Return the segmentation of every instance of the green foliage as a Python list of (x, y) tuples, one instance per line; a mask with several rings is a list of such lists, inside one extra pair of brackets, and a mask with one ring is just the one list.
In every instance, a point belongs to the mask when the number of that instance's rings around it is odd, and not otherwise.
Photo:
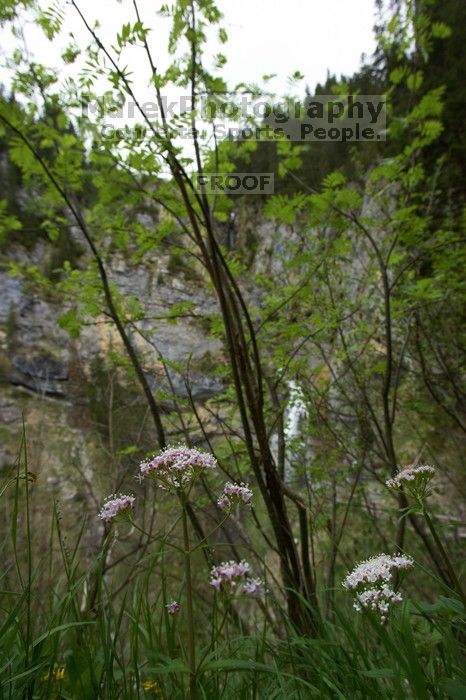
[(0, 200), (0, 243), (3, 242), (12, 231), (18, 231), (22, 229), (22, 224), (16, 216), (7, 214), (7, 209), (8, 205), (5, 200)]
[[(159, 570), (164, 571), (170, 556), (164, 547), (156, 547), (141, 563), (139, 576), (125, 585), (123, 593), (116, 590), (120, 584), (109, 582), (103, 572), (110, 542), (105, 538), (88, 575), (77, 555), (80, 533), (66, 545), (61, 539), (61, 512), (53, 512), (47, 568), (41, 565), (41, 557), (34, 547), (35, 536), (27, 524), (33, 485), (23, 450), (14, 475), (1, 495), (4, 502), (10, 492), (12, 523), (9, 541), (3, 544), (3, 561), (12, 560), (11, 570), (3, 570), (0, 658), (0, 692), (6, 697), (27, 694), (44, 699), (55, 693), (72, 698), (134, 699), (144, 694), (181, 699), (186, 696), (188, 670), (180, 627), (182, 619), (168, 616), (164, 608), (171, 583), (165, 578), (161, 587), (153, 585)], [(441, 695), (454, 700), (463, 696), (466, 685), (461, 641), (465, 610), (456, 599), (442, 594), (434, 603), (409, 601), (384, 627), (369, 612), (358, 618), (344, 606), (343, 591), (335, 610), (335, 621), (323, 621), (319, 638), (302, 637), (288, 629), (287, 640), (277, 638), (267, 623), (260, 628), (253, 626), (247, 635), (236, 629), (224, 636), (217, 603), (204, 609), (200, 601), (197, 610), (199, 654), (198, 691), (201, 697), (246, 698), (323, 698), (348, 697), (435, 698)], [(89, 582), (96, 586), (97, 596), (93, 609), (88, 611), (81, 606)], [(54, 580), (46, 598), (40, 586), (44, 580)], [(60, 551), (61, 561), (54, 562), (52, 553), (54, 545)]]
[(58, 1), (57, 3), (56, 3), (45, 10), (40, 10), (35, 18), (38, 25), (43, 31), (49, 41), (50, 41), (60, 32), (64, 17), (64, 15), (60, 8)]
[[(251, 481), (258, 494), (250, 528), (237, 517), (238, 529), (196, 546), (198, 691), (201, 697), (403, 698), (458, 697), (464, 692), (461, 627), (465, 612), (451, 590), (443, 544), (429, 539), (404, 503), (387, 494), (384, 482), (400, 465), (426, 454), (443, 468), (445, 489), (460, 483), (461, 453), (465, 430), (465, 334), (462, 328), (465, 299), (464, 196), (451, 207), (450, 163), (461, 172), (462, 141), (453, 156), (451, 78), (432, 80), (439, 41), (451, 49), (460, 34), (437, 3), (400, 1), (387, 21), (382, 13), (377, 56), (353, 78), (330, 78), (315, 93), (387, 93), (389, 105), (388, 143), (361, 145), (214, 142), (209, 140), (216, 116), (199, 121), (197, 96), (206, 92), (215, 108), (229, 106), (228, 86), (220, 73), (225, 57), (217, 55), (213, 74), (206, 68), (205, 45), (211, 34), (227, 40), (213, 0), (180, 0), (160, 10), (173, 21), (168, 50), (174, 59), (165, 71), (153, 70), (149, 28), (138, 19), (125, 22), (105, 55), (97, 28), (91, 28), (85, 68), (62, 90), (55, 72), (15, 51), (13, 87), (20, 100), (0, 100), (1, 148), (6, 153), (8, 190), (0, 203), (0, 231), (5, 247), (27, 236), (27, 206), (18, 206), (18, 191), (34, 209), (36, 225), (30, 241), (47, 240), (48, 260), (35, 263), (11, 261), (9, 269), (31, 289), (63, 305), (59, 325), (75, 339), (88, 324), (108, 331), (104, 358), (95, 362), (82, 395), (108, 469), (98, 477), (118, 490), (139, 454), (151, 454), (155, 440), (207, 441), (230, 479)], [(29, 515), (28, 464), (10, 483), (15, 486), (1, 604), (0, 687), (4, 697), (49, 697), (56, 690), (65, 697), (140, 697), (146, 681), (167, 697), (187, 697), (189, 671), (184, 639), (165, 609), (169, 585), (181, 591), (189, 571), (178, 571), (165, 541), (141, 538), (132, 551), (133, 533), (125, 532), (118, 542), (104, 536), (95, 556), (81, 563), (79, 538), (69, 549), (56, 511), (50, 536), (48, 573), (34, 551)], [(156, 275), (166, 258), (168, 274), (212, 308), (202, 321), (212, 338), (220, 341), (219, 357), (176, 361), (160, 356), (156, 329), (148, 328), (144, 302), (118, 286), (119, 274), (132, 275), (140, 265)], [(409, 602), (382, 627), (371, 614), (350, 615), (338, 581), (345, 562), (407, 545), (420, 564)], [(254, 609), (226, 606), (222, 620), (208, 584), (209, 559), (226, 546), (236, 556), (248, 550), (270, 575), (270, 596)], [(220, 193), (204, 197), (194, 186), (192, 173), (232, 172), (244, 166), (277, 174), (279, 188), (259, 213)], [(158, 99), (166, 86), (177, 85), (193, 95), (183, 114), (168, 118), (160, 111), (148, 119), (135, 96), (125, 49), (142, 45), (148, 60), (148, 79)], [(222, 379), (222, 391), (212, 400), (192, 402), (176, 394), (172, 376), (189, 385), (191, 371)], [(106, 121), (128, 94), (134, 101), (138, 128), (106, 133)], [(191, 510), (195, 533), (216, 515), (216, 495), (204, 484)], [(59, 5), (39, 10), (36, 21), (51, 41), (60, 32), (64, 18)], [(195, 315), (193, 301), (180, 301), (161, 311), (170, 324)], [(172, 512), (155, 502), (141, 506), (145, 522), (171, 522)], [(194, 153), (185, 153), (177, 140), (178, 129), (194, 129)], [(17, 9), (5, 1), (0, 8), (0, 21), (14, 19)], [(290, 409), (301, 405), (297, 428), (291, 433)], [(79, 47), (65, 49), (64, 62), (73, 63)], [(453, 561), (459, 560), (458, 542), (448, 541)], [(94, 109), (75, 116), (82, 99)], [(300, 584), (291, 597), (286, 575)], [(156, 429), (145, 427), (147, 406)], [(434, 565), (440, 582), (425, 572)], [(107, 92), (99, 94), (101, 80), (107, 80)], [(253, 95), (260, 94), (255, 86), (242, 86)], [(441, 493), (434, 506), (444, 509)]]

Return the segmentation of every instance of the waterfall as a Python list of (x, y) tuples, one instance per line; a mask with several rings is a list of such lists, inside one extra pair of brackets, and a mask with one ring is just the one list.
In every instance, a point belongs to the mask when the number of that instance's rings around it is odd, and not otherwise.
[[(290, 380), (286, 383), (289, 390), (289, 398), (284, 413), (285, 462), (285, 482), (292, 483), (295, 481), (295, 469), (296, 463), (302, 456), (302, 449), (304, 446), (306, 453), (310, 451), (310, 446), (302, 442), (298, 448), (296, 444), (303, 432), (303, 428), (306, 424), (309, 415), (303, 391), (297, 382), (293, 380)], [(278, 456), (278, 442), (277, 435), (273, 435), (271, 439), (271, 448), (276, 460)]]

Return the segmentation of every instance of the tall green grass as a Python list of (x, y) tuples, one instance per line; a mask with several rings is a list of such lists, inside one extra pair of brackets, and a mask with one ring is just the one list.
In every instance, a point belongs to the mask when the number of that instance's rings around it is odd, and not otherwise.
[[(164, 606), (169, 598), (165, 582), (166, 553), (163, 543), (157, 543), (140, 564), (141, 573), (124, 588), (101, 575), (110, 540), (105, 541), (89, 572), (83, 567), (79, 557), (82, 529), (71, 544), (64, 539), (59, 508), (50, 513), (49, 552), (41, 557), (34, 550), (34, 535), (31, 519), (31, 484), (34, 477), (29, 473), (25, 440), (15, 474), (0, 487), (1, 499), (11, 502), (11, 532), (1, 545), (2, 563), (0, 591), (0, 700), (55, 698), (83, 700), (187, 697), (190, 674), (183, 613), (171, 617)], [(326, 698), (330, 699), (389, 698), (394, 700), (439, 698), (466, 699), (466, 678), (464, 660), (464, 608), (453, 592), (440, 589), (436, 603), (409, 600), (391, 614), (385, 626), (371, 613), (357, 614), (351, 608), (348, 594), (336, 590), (332, 619), (320, 619), (318, 637), (297, 635), (287, 622), (286, 613), (275, 600), (267, 601), (279, 622), (273, 629), (267, 615), (244, 616), (240, 605), (235, 616), (211, 590), (194, 608), (196, 626), (197, 696), (205, 700), (232, 699), (277, 699)], [(95, 592), (90, 603), (90, 587)]]

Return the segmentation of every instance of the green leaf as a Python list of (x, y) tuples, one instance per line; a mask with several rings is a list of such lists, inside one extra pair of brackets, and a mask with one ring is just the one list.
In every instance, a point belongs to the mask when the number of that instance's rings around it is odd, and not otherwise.
[(445, 679), (440, 681), (439, 688), (445, 692), (451, 700), (466, 700), (466, 686), (461, 681), (454, 679)]
[(444, 23), (439, 21), (437, 21), (432, 23), (431, 29), (432, 37), (440, 39), (445, 39), (451, 37), (452, 31), (450, 27)]
[(199, 672), (212, 671), (221, 671), (232, 672), (249, 671), (266, 672), (270, 673), (271, 669), (264, 664), (248, 659), (220, 659), (218, 660), (208, 661), (203, 664), (199, 670)]
[(75, 338), (79, 337), (82, 326), (82, 321), (77, 314), (75, 310), (70, 309), (61, 315), (58, 319), (58, 325), (64, 330), (72, 337)]
[(392, 678), (398, 675), (399, 671), (389, 668), (381, 668), (379, 669), (373, 669), (365, 671), (362, 671), (362, 675), (367, 677), (374, 678)]

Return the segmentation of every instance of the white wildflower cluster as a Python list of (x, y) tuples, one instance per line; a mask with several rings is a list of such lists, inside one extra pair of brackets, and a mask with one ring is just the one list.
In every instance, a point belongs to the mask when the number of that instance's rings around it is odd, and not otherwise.
[(190, 483), (193, 478), (205, 470), (217, 468), (217, 462), (213, 455), (203, 452), (194, 448), (190, 448), (183, 446), (176, 447), (168, 447), (158, 455), (140, 464), (139, 476), (140, 480), (150, 477), (156, 478), (160, 480), (165, 488), (173, 488), (178, 489)]
[(111, 494), (105, 501), (98, 515), (100, 519), (108, 523), (118, 517), (123, 518), (128, 518), (132, 510), (135, 499), (135, 496), (121, 494), (118, 496), (115, 494)]
[(259, 578), (252, 578), (250, 575), (250, 566), (247, 561), (243, 560), (241, 562), (229, 561), (213, 567), (211, 571), (211, 579), (210, 584), (218, 591), (233, 593), (239, 592), (248, 595), (258, 597), (263, 593), (264, 589), (263, 581)]
[(417, 481), (430, 481), (435, 474), (435, 469), (432, 467), (427, 465), (417, 466), (412, 465), (400, 470), (393, 478), (386, 480), (386, 485), (390, 488), (399, 488), (404, 485)]
[(394, 477), (387, 480), (386, 484), (389, 489), (399, 489), (403, 487), (410, 493), (412, 497), (421, 502), (430, 494), (429, 487), (429, 483), (435, 474), (435, 469), (427, 465), (410, 465), (397, 473)]
[(217, 501), (218, 505), (223, 509), (229, 509), (236, 503), (250, 504), (253, 494), (246, 483), (236, 484), (228, 481), (224, 486), (221, 494)]
[(356, 599), (353, 607), (359, 612), (361, 612), (362, 608), (369, 608), (376, 611), (378, 610), (381, 614), (381, 621), (385, 622), (390, 603), (397, 603), (402, 601), (402, 597), (400, 593), (393, 590), (386, 583), (379, 589), (368, 589), (356, 595)]
[(347, 590), (354, 591), (355, 595), (354, 608), (359, 612), (364, 608), (380, 612), (381, 621), (385, 623), (390, 604), (402, 602), (402, 595), (393, 589), (394, 577), (394, 572), (406, 571), (413, 568), (414, 562), (410, 557), (403, 555), (394, 555), (380, 554), (362, 562), (350, 573), (345, 578), (343, 585)]

